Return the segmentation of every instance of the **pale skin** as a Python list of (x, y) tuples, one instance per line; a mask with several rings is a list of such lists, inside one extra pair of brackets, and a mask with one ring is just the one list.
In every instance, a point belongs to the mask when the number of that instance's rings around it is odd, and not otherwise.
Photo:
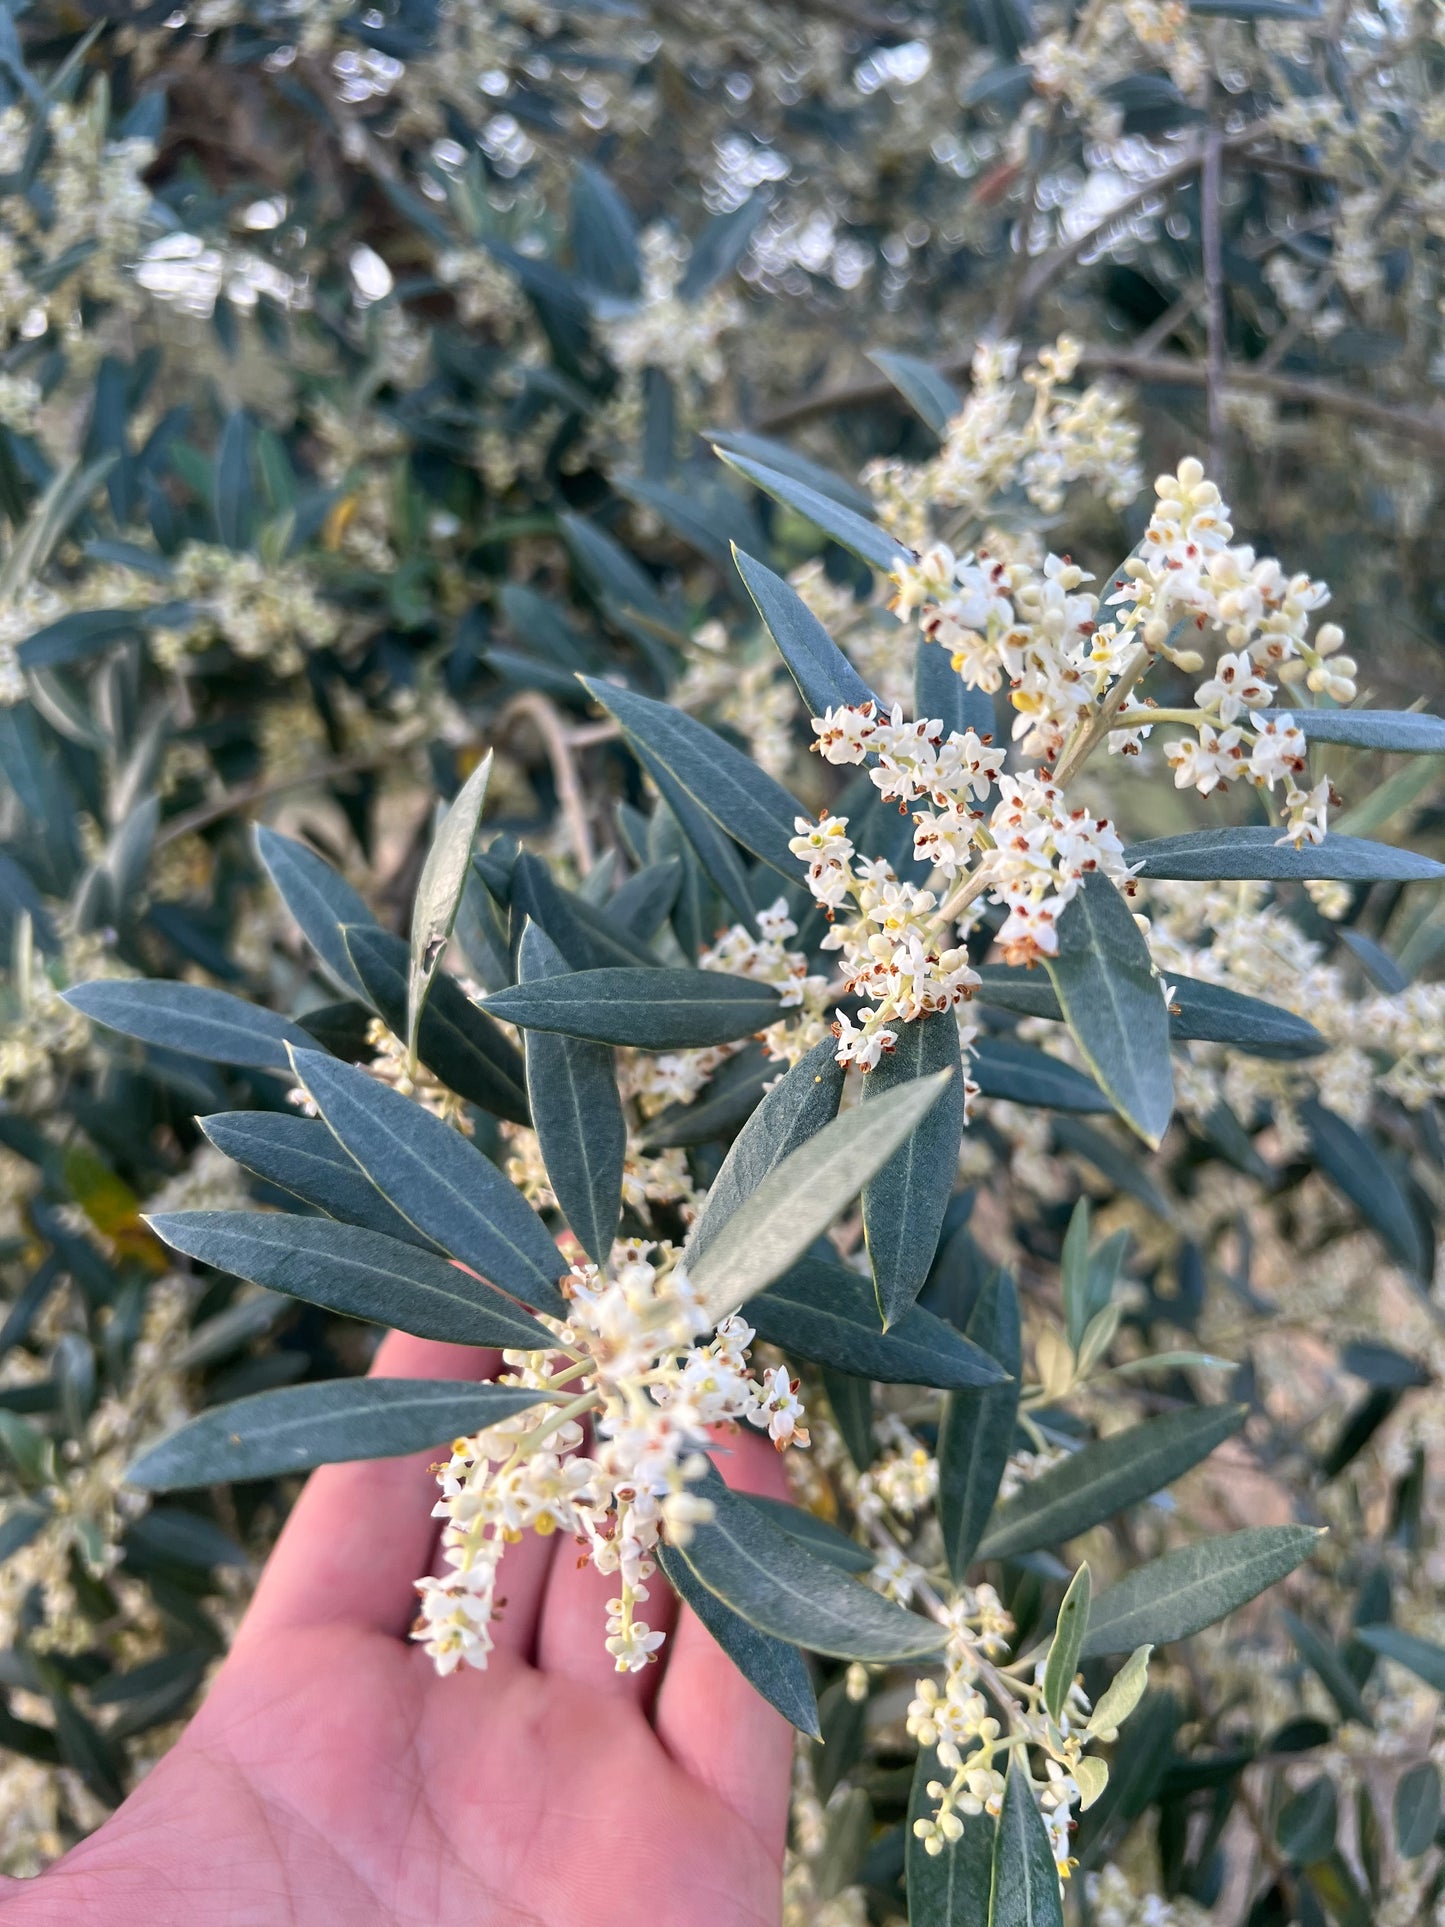
[[(386, 1927), (777, 1927), (792, 1740), (786, 1723), (751, 1689), (658, 1574), (644, 1612), (670, 1634), (657, 1664), (619, 1676), (603, 1646), (605, 1605), (617, 1582), (578, 1565), (574, 1540), (529, 1536), (504, 1556), (499, 1592), (507, 1602), (488, 1670), (438, 1678), (428, 1657), (405, 1637), (416, 1603), (411, 1581), (437, 1559), (436, 1487), (420, 1457), (324, 1468), (310, 1478), (273, 1552), (231, 1652), (186, 1733), (105, 1824), (36, 1881), (3, 1883), (0, 1923), (12, 1927)], [(390, 1334), (373, 1368), (379, 1375), (475, 1378), (497, 1368), (495, 1355)], [(765, 1438), (738, 1433), (719, 1439), (718, 1465), (738, 1488), (785, 1497), (781, 1466)]]

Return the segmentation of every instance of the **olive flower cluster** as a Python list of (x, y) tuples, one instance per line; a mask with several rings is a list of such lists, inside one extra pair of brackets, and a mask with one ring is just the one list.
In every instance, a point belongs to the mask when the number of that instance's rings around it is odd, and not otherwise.
[[(536, 1389), (540, 1404), (454, 1443), (449, 1460), (438, 1468), (445, 1574), (416, 1581), (422, 1607), (413, 1631), (444, 1674), (464, 1663), (483, 1669), (492, 1648), (498, 1566), (505, 1549), (526, 1531), (573, 1534), (598, 1572), (617, 1575), (618, 1593), (609, 1605), (605, 1643), (619, 1671), (640, 1671), (665, 1639), (641, 1617), (660, 1539), (684, 1544), (691, 1529), (711, 1517), (711, 1503), (691, 1488), (706, 1472), (710, 1427), (744, 1420), (767, 1432), (779, 1449), (809, 1443), (795, 1384), (779, 1366), (755, 1376), (747, 1353), (755, 1333), (737, 1313), (713, 1329), (672, 1247), (627, 1240), (616, 1245), (606, 1272), (591, 1264), (575, 1266), (563, 1287), (571, 1303), (567, 1320), (548, 1320), (556, 1336), (556, 1353), (508, 1352), (500, 1383)], [(591, 1426), (591, 1454), (583, 1455), (584, 1421)]]

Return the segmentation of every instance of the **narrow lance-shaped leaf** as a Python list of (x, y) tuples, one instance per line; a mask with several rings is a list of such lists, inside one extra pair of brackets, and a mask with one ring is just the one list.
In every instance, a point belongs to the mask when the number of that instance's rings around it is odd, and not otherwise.
[(762, 1513), (808, 1551), (847, 1572), (860, 1573), (870, 1571), (876, 1562), (874, 1553), (831, 1524), (799, 1506), (749, 1493), (743, 1493), (745, 1502)]
[(255, 831), (257, 854), (293, 918), (330, 979), (345, 995), (366, 998), (366, 990), (346, 946), (343, 930), (346, 925), (366, 925), (372, 921), (368, 907), (356, 892), (323, 859), (303, 845), (261, 824)]
[(544, 862), (524, 852), (513, 867), (511, 881), (511, 927), (515, 946), (519, 943), (524, 920), (528, 918), (545, 933), (569, 969), (658, 967), (658, 960), (611, 915), (599, 912), (583, 898), (558, 886)]
[(1433, 1761), (1425, 1761), (1408, 1769), (1397, 1784), (1393, 1807), (1393, 1820), (1397, 1848), (1406, 1859), (1415, 1858), (1426, 1852), (1434, 1842), (1441, 1818), (1442, 1794), (1439, 1771)]
[(1311, 1154), (1320, 1171), (1335, 1185), (1410, 1272), (1420, 1279), (1430, 1270), (1430, 1249), (1404, 1189), (1391, 1166), (1370, 1138), (1318, 1101), (1310, 1098), (1301, 1105), (1301, 1118), (1309, 1134)]
[[(1172, 1039), (1220, 1042), (1247, 1054), (1292, 1060), (1321, 1053), (1326, 1047), (1325, 1039), (1306, 1019), (1288, 1010), (1211, 983), (1170, 973), (1169, 1029)], [(975, 994), (977, 1001), (1026, 1015), (1061, 1020), (1064, 1013), (1048, 976), (1019, 966), (985, 965), (980, 969), (981, 985)]]
[(1075, 1536), (1167, 1486), (1239, 1430), (1248, 1414), (1247, 1406), (1219, 1406), (1175, 1412), (1135, 1425), (1085, 1446), (1032, 1482), (994, 1519), (978, 1551), (986, 1558), (1016, 1557)]
[(949, 1570), (956, 1583), (963, 1582), (993, 1506), (1013, 1443), (1021, 1385), (1021, 1323), (1016, 1289), (1008, 1272), (998, 1271), (984, 1283), (966, 1326), (966, 1336), (995, 1359), (1011, 1376), (1007, 1383), (979, 1391), (955, 1393), (946, 1403), (939, 1441), (939, 1516)]
[(945, 1071), (887, 1093), (868, 1109), (859, 1108), (836, 1118), (775, 1167), (740, 1208), (689, 1271), (710, 1315), (720, 1319), (780, 1275), (803, 1253), (944, 1096), (953, 1073)]
[(1134, 1570), (1095, 1602), (1081, 1657), (1127, 1652), (1144, 1643), (1158, 1645), (1184, 1638), (1221, 1619), (1284, 1577), (1311, 1555), (1321, 1535), (1316, 1529), (1298, 1526), (1250, 1528), (1184, 1547)]
[(896, 1046), (864, 1080), (860, 1115), (864, 1119), (898, 1087), (931, 1075), (947, 1077), (946, 1096), (930, 1110), (892, 1156), (871, 1175), (862, 1196), (865, 1239), (883, 1324), (887, 1328), (917, 1298), (932, 1265), (944, 1214), (955, 1183), (964, 1118), (964, 1098), (957, 1021), (951, 1009), (899, 1026)]
[(962, 409), (962, 399), (953, 383), (930, 364), (910, 355), (874, 350), (867, 355), (940, 439), (945, 433), (950, 422)]
[(1173, 1085), (1168, 1018), (1161, 982), (1153, 974), (1147, 946), (1122, 895), (1102, 872), (1088, 874), (1058, 920), (1058, 955), (1045, 961), (1065, 1018), (1093, 1074), (1126, 1122), (1152, 1147), (1157, 1148), (1172, 1114)]
[(1016, 1103), (1082, 1114), (1106, 1113), (1113, 1108), (1109, 1099), (1091, 1077), (1041, 1050), (1004, 1038), (981, 1036), (973, 1044), (970, 1071), (983, 1096), (1007, 1099)]
[[(1418, 754), (1445, 752), (1445, 718), (1423, 711), (1297, 709), (1287, 712), (1309, 741), (1344, 745), (1361, 748)], [(1257, 724), (1286, 712), (1261, 711), (1252, 720)]]
[(1371, 1625), (1358, 1628), (1354, 1636), (1371, 1651), (1406, 1668), (1438, 1692), (1445, 1693), (1445, 1648), (1389, 1625)]
[(668, 780), (669, 793), (680, 791), (719, 828), (789, 881), (800, 881), (803, 867), (788, 849), (798, 816), (807, 814), (800, 803), (742, 752), (685, 711), (599, 680), (581, 679), (593, 699), (618, 721), (627, 739), (650, 773)]
[(485, 1000), (489, 1014), (525, 1029), (551, 1031), (600, 1043), (658, 1050), (705, 1047), (744, 1038), (778, 1020), (781, 1008), (778, 993), (765, 983), (711, 970), (607, 968), (508, 987)]
[(246, 1211), (194, 1211), (159, 1215), (147, 1221), (162, 1241), (191, 1257), (249, 1281), (326, 1308), (428, 1338), (496, 1348), (546, 1349), (553, 1343), (546, 1328), (479, 1279), (439, 1257), (374, 1232), (328, 1220)]
[(807, 1053), (766, 1093), (739, 1132), (713, 1182), (687, 1242), (688, 1261), (693, 1264), (715, 1240), (731, 1216), (753, 1192), (774, 1167), (836, 1117), (846, 1074), (836, 1060), (836, 1042), (829, 1036)]
[[(508, 1121), (529, 1124), (523, 1058), (495, 1021), (470, 998), (448, 974), (436, 974), (420, 1022), (419, 1053), (422, 1062), (454, 1093)], [(346, 927), (343, 934), (347, 951), (361, 979), (368, 999), (394, 1036), (401, 1037), (406, 1029), (407, 944), (390, 932), (368, 925)]]
[(800, 514), (835, 541), (868, 564), (886, 574), (909, 555), (909, 551), (886, 531), (811, 487), (766, 466), (718, 448), (720, 459), (769, 495)]
[(339, 1143), (323, 1121), (294, 1114), (238, 1111), (199, 1118), (202, 1130), (216, 1147), (249, 1171), (338, 1220), (431, 1249), (437, 1247), (391, 1205)]
[[(527, 1034), (526, 1057), (529, 1104), (547, 1177), (562, 1212), (589, 1257), (605, 1266), (620, 1218), (627, 1131), (610, 1052), (607, 1046), (535, 1029)], [(545, 934), (529, 921), (517, 950), (522, 984), (568, 976), (566, 962)]]
[(454, 924), (465, 884), (491, 770), (492, 755), (489, 750), (463, 785), (441, 821), (425, 859), (413, 908), (408, 981), (406, 1042), (411, 1055), (415, 1060), (422, 1009)]
[(565, 1267), (555, 1244), (535, 1212), (497, 1168), (460, 1133), (420, 1105), (359, 1070), (313, 1052), (294, 1052), (295, 1073), (337, 1140), (387, 1201), (451, 1256), (524, 1303), (557, 1315), (565, 1315), (566, 1303), (556, 1285)]
[(469, 1435), (540, 1401), (536, 1390), (461, 1382), (370, 1378), (331, 1381), (267, 1391), (207, 1410), (143, 1452), (125, 1474), (130, 1482), (154, 1491), (281, 1476), (329, 1463), (399, 1456), (443, 1445), (457, 1435)]
[(700, 1582), (678, 1550), (665, 1544), (658, 1547), (656, 1556), (662, 1572), (682, 1601), (693, 1611), (717, 1644), (759, 1694), (798, 1730), (815, 1739), (821, 1737), (817, 1704), (807, 1666), (797, 1646), (776, 1638), (751, 1625)]
[(1044, 1704), (1054, 1721), (1060, 1720), (1075, 1675), (1088, 1623), (1091, 1599), (1090, 1570), (1086, 1562), (1078, 1568), (1066, 1592), (1059, 1610), (1054, 1634), (1045, 1663), (1043, 1686)]
[(944, 1841), (938, 1853), (929, 1853), (915, 1827), (918, 1821), (929, 1822), (937, 1810), (938, 1800), (927, 1791), (932, 1783), (947, 1783), (950, 1776), (939, 1761), (935, 1748), (920, 1748), (915, 1767), (907, 1819), (906, 1852), (906, 1883), (911, 1927), (983, 1927), (989, 1905), (995, 1824), (986, 1811), (966, 1819), (958, 1840)]
[(285, 1071), (289, 1068), (287, 1045), (307, 1047), (315, 1041), (300, 1026), (263, 1007), (253, 1005), (226, 992), (192, 984), (155, 980), (102, 979), (74, 986), (63, 993), (64, 1000), (100, 1024), (148, 1044), (229, 1065)]
[(714, 1519), (696, 1527), (681, 1554), (696, 1579), (754, 1627), (774, 1637), (843, 1659), (910, 1659), (942, 1650), (944, 1634), (935, 1623), (898, 1606), (809, 1552), (714, 1477), (701, 1489), (714, 1505)]
[(987, 1927), (1064, 1927), (1059, 1878), (1050, 1838), (1032, 1792), (1027, 1769), (1018, 1751), (1011, 1752), (1006, 1785), (995, 1838)]
[(918, 1305), (911, 1306), (886, 1333), (879, 1329), (876, 1301), (867, 1282), (838, 1263), (808, 1255), (790, 1267), (778, 1280), (749, 1300), (748, 1319), (764, 1342), (776, 1345), (791, 1358), (815, 1362), (873, 1380), (956, 1389), (1003, 1383), (1004, 1369), (950, 1325)]
[(1218, 828), (1147, 841), (1125, 850), (1125, 860), (1143, 877), (1203, 881), (1240, 879), (1374, 881), (1424, 881), (1445, 877), (1445, 865), (1416, 852), (1337, 833), (1328, 834), (1320, 844), (1306, 844), (1297, 849), (1269, 826)]
[(806, 605), (786, 581), (751, 556), (734, 549), (734, 562), (749, 594), (812, 715), (822, 716), (830, 706), (860, 707), (877, 700), (855, 668)]
[(982, 739), (991, 740), (995, 730), (992, 696), (985, 690), (970, 687), (953, 667), (949, 650), (921, 635), (916, 646), (914, 690), (914, 716), (940, 722), (945, 736), (972, 730)]

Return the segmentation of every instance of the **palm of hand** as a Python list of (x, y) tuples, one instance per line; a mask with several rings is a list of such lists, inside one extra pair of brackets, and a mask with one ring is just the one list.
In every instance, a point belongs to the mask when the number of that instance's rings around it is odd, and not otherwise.
[[(673, 1927), (768, 1927), (777, 1920), (790, 1743), (785, 1723), (752, 1692), (689, 1613), (671, 1630), (662, 1666), (619, 1677), (602, 1647), (603, 1605), (613, 1583), (575, 1564), (571, 1542), (523, 1541), (502, 1563), (509, 1604), (488, 1671), (438, 1679), (423, 1652), (404, 1641), (412, 1577), (428, 1563), (428, 1487), (424, 1464), (396, 1462), (329, 1468), (313, 1478), (289, 1521), (231, 1655), (190, 1729), (110, 1822), (43, 1878), (12, 1893), (15, 1927), (95, 1919), (116, 1927), (583, 1927), (650, 1921)], [(378, 1368), (455, 1376), (477, 1356), (393, 1336)], [(726, 1468), (744, 1484), (777, 1490), (777, 1473), (760, 1441), (746, 1440)], [(652, 1582), (654, 1623), (667, 1624), (664, 1582)]]

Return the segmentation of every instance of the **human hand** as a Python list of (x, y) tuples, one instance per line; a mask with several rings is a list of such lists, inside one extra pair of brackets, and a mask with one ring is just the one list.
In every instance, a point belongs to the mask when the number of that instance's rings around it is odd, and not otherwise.
[[(185, 1734), (104, 1826), (36, 1881), (10, 1883), (0, 1913), (5, 1927), (347, 1927), (693, 1927), (768, 1927), (777, 1921), (792, 1736), (661, 1580), (653, 1586), (652, 1619), (670, 1633), (656, 1666), (618, 1675), (599, 1635), (615, 1581), (576, 1561), (572, 1541), (528, 1536), (503, 1556), (498, 1594), (506, 1600), (488, 1670), (439, 1678), (426, 1654), (405, 1637), (416, 1606), (412, 1583), (438, 1552), (428, 1456), (327, 1467), (311, 1476), (279, 1540), (231, 1653)], [(475, 1377), (496, 1366), (496, 1355), (390, 1334), (373, 1369), (386, 1376)], [(725, 1476), (741, 1488), (783, 1497), (781, 1467), (761, 1438), (737, 1435), (718, 1459)]]

